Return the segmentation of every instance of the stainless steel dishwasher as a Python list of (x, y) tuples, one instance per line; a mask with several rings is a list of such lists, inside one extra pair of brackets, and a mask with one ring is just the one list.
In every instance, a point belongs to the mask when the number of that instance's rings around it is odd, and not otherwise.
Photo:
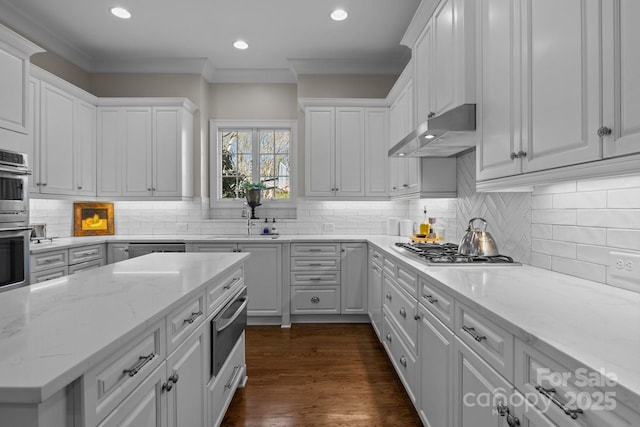
[(128, 250), (129, 258), (133, 258), (144, 255), (157, 252), (163, 252), (167, 253), (176, 252), (185, 252), (185, 243), (165, 243), (159, 242), (157, 243), (129, 243)]

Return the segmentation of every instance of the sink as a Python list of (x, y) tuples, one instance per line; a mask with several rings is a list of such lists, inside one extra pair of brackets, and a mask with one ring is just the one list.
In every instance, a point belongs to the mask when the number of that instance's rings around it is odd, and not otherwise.
[(281, 235), (267, 235), (255, 234), (250, 236), (246, 234), (228, 234), (226, 235), (215, 235), (207, 237), (208, 240), (265, 240), (278, 239)]

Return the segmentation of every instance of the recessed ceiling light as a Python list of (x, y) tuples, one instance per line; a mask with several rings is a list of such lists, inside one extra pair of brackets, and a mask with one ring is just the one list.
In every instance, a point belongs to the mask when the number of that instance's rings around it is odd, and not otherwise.
[(434, 139), (435, 137), (436, 136), (432, 134), (428, 134), (423, 137), (426, 139)]
[(121, 7), (114, 7), (109, 11), (115, 16), (122, 19), (127, 19), (131, 18), (131, 14), (128, 10)]
[(405, 156), (405, 153), (398, 153), (398, 156), (403, 157)]
[(341, 9), (335, 9), (330, 15), (331, 19), (335, 21), (341, 21), (345, 20), (348, 16), (348, 14), (345, 10)]
[(243, 50), (247, 49), (248, 48), (248, 44), (244, 41), (242, 40), (238, 40), (234, 42), (233, 45), (236, 49)]

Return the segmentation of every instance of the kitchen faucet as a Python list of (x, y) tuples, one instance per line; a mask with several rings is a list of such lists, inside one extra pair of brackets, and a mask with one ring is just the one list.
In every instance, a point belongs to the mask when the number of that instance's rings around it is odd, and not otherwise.
[(248, 215), (247, 220), (247, 235), (250, 237), (252, 234), (252, 227), (255, 226), (255, 223)]

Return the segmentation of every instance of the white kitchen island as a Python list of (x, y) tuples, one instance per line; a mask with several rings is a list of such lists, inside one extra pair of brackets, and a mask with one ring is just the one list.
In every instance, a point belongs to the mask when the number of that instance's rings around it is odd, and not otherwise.
[[(137, 407), (125, 398), (155, 377), (159, 378), (156, 393), (165, 392), (168, 377), (176, 373), (165, 363), (171, 363), (173, 354), (183, 355), (180, 344), (200, 343), (197, 369), (202, 369), (203, 385), (209, 380), (206, 321), (228, 301), (243, 284), (243, 265), (250, 255), (246, 253), (181, 253), (177, 254), (153, 254), (0, 294), (0, 426), (36, 427), (110, 425), (110, 416), (127, 403), (133, 412), (151, 404), (148, 399)], [(244, 363), (243, 336), (234, 355)], [(154, 406), (155, 416), (168, 418), (167, 408)], [(207, 413), (203, 386), (202, 417)], [(122, 366), (137, 370), (124, 376)], [(171, 398), (167, 404), (171, 410)]]

